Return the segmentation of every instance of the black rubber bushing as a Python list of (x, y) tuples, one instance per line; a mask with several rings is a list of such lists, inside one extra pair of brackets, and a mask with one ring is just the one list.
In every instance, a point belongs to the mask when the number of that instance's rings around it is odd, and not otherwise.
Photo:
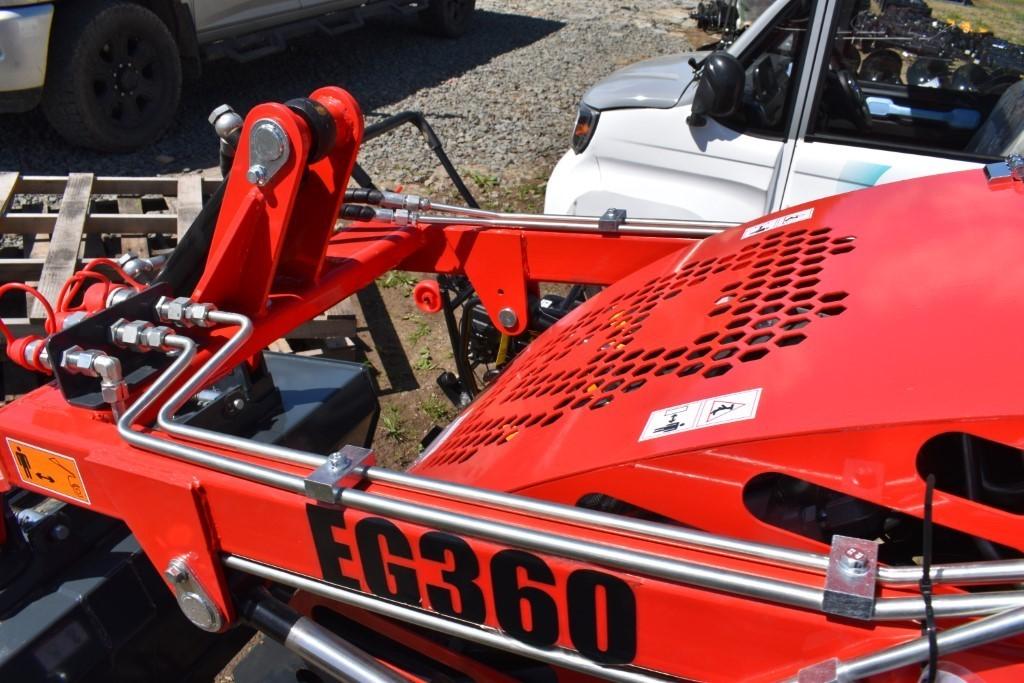
[(316, 162), (326, 156), (334, 146), (336, 135), (336, 128), (334, 120), (330, 113), (323, 105), (308, 98), (296, 98), (285, 102), (286, 106), (303, 117), (311, 130), (312, 142), (308, 163)]

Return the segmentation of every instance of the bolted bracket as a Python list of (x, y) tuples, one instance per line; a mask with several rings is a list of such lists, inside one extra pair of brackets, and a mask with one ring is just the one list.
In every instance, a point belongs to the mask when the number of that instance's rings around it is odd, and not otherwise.
[(602, 232), (617, 232), (627, 219), (627, 211), (623, 209), (610, 208), (598, 219), (598, 229)]
[(224, 618), (216, 604), (198, 581), (190, 569), (184, 557), (178, 557), (171, 560), (164, 572), (165, 576), (172, 586), (178, 605), (189, 621), (202, 630), (212, 632), (218, 632), (224, 624)]
[(859, 619), (869, 619), (873, 614), (875, 602), (875, 591), (877, 579), (877, 569), (878, 543), (857, 538), (835, 535), (832, 541), (824, 591), (823, 610), (828, 614)]
[(987, 164), (984, 168), (985, 175), (987, 180), (990, 185), (1000, 185), (1017, 181), (1024, 181), (1024, 155), (1018, 154), (1009, 155), (1004, 161)]
[(352, 474), (353, 470), (363, 465), (368, 459), (372, 452), (368, 449), (345, 444), (340, 451), (330, 454), (323, 464), (307, 476), (304, 482), (306, 495), (311, 498), (320, 502), (331, 503), (338, 503), (342, 490), (356, 482), (359, 478)]
[(291, 151), (287, 133), (277, 121), (269, 118), (257, 120), (250, 129), (249, 138), (249, 168), (247, 174), (248, 181), (252, 184), (260, 186), (266, 185), (287, 162)]

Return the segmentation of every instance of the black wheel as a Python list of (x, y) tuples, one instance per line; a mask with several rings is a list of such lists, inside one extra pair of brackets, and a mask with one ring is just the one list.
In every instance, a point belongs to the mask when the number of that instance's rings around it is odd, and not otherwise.
[(422, 25), (432, 33), (443, 37), (454, 38), (461, 36), (469, 29), (475, 8), (476, 0), (430, 0), (429, 7), (419, 14)]
[(43, 98), (43, 111), (51, 125), (64, 137), (74, 144), (102, 151), (128, 151), (154, 142), (172, 121), (180, 99), (182, 75), (180, 58), (175, 40), (167, 27), (157, 15), (141, 6), (123, 2), (62, 3), (55, 18), (50, 56)]

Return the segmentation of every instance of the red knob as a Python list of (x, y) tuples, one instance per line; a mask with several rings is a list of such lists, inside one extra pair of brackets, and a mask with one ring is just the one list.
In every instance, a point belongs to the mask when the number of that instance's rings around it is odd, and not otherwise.
[(435, 280), (424, 280), (417, 283), (413, 290), (413, 298), (415, 303), (419, 309), (426, 313), (436, 313), (442, 310), (442, 296), (438, 282)]

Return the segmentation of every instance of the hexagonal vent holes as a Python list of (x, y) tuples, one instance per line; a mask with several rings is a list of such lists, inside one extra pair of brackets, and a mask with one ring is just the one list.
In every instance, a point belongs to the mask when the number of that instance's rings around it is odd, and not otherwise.
[[(701, 381), (724, 375), (735, 368), (803, 343), (816, 320), (838, 316), (846, 311), (848, 292), (822, 288), (820, 277), (830, 258), (854, 251), (855, 236), (833, 236), (831, 227), (812, 230), (801, 228), (783, 231), (749, 243), (729, 254), (688, 263), (678, 271), (649, 280), (636, 290), (620, 293), (583, 315), (572, 329), (557, 337), (545, 335), (516, 363), (517, 377), (492, 388), (479, 399), (481, 404), (431, 461), (437, 465), (465, 462), (481, 447), (509, 443), (525, 430), (550, 426), (572, 411), (599, 410), (625, 394), (647, 388), (660, 382), (690, 378)], [(705, 318), (706, 330), (682, 346), (642, 335), (644, 323), (656, 309), (705, 281), (716, 286)], [(552, 370), (553, 365), (584, 345), (595, 350), (574, 367)]]

